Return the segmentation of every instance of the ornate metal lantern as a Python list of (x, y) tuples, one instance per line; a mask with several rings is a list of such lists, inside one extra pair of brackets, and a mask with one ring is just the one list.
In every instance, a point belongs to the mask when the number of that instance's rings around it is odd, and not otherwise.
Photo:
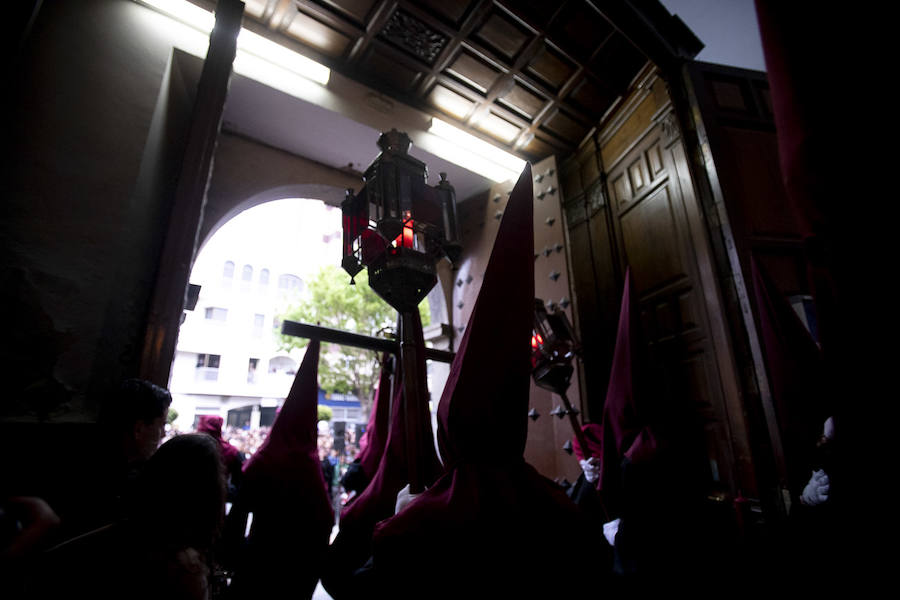
[(532, 374), (537, 385), (561, 395), (568, 389), (573, 371), (572, 359), (580, 350), (574, 331), (564, 311), (558, 309), (548, 313), (543, 300), (536, 298), (534, 329), (532, 339)]
[[(582, 428), (577, 417), (579, 411), (572, 406), (566, 395), (574, 369), (571, 361), (581, 350), (573, 329), (565, 312), (560, 308), (548, 313), (543, 300), (536, 298), (534, 327), (532, 339), (532, 377), (537, 385), (560, 396), (564, 405), (549, 412), (561, 419), (568, 416), (574, 433), (581, 447), (585, 458), (591, 458)], [(567, 453), (572, 454), (571, 440), (563, 448)]]
[(427, 166), (407, 153), (411, 143), (407, 135), (393, 129), (380, 136), (377, 143), (381, 151), (364, 173), (365, 186), (355, 196), (350, 189), (342, 205), (344, 244), (342, 266), (353, 277), (364, 268), (369, 268), (369, 283), (376, 293), (401, 313), (414, 310), (437, 282), (436, 262), (445, 256), (452, 262), (458, 259), (460, 251), (455, 193), (443, 172), (438, 186), (427, 186)]
[(407, 154), (411, 143), (407, 135), (394, 129), (380, 136), (377, 143), (381, 151), (364, 173), (365, 184), (357, 195), (348, 190), (343, 205), (343, 267), (352, 277), (368, 267), (370, 287), (400, 313), (401, 353), (410, 491), (419, 494), (424, 488), (422, 445), (430, 442), (419, 437), (421, 405), (425, 400), (425, 381), (418, 375), (417, 338), (421, 331), (416, 308), (437, 282), (436, 262), (445, 257), (452, 262), (458, 259), (461, 249), (458, 231), (455, 191), (442, 172), (438, 186), (427, 186), (427, 165)]

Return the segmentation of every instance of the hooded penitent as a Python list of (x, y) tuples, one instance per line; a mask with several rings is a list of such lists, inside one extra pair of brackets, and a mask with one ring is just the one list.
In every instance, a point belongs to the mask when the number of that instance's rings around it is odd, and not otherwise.
[(209, 435), (215, 439), (219, 447), (224, 463), (228, 465), (239, 458), (239, 450), (222, 438), (222, 430), (224, 421), (222, 417), (213, 415), (204, 415), (199, 418), (197, 428), (197, 432)]
[(232, 588), (236, 598), (273, 597), (310, 597), (320, 576), (321, 563), (334, 521), (333, 513), (328, 498), (317, 449), (317, 422), (319, 341), (311, 341), (290, 391), (264, 443), (244, 467), (244, 483), (232, 512), (234, 517), (254, 514), (245, 549), (238, 554)]
[(382, 367), (379, 380), (379, 385), (375, 393), (369, 421), (365, 431), (359, 441), (360, 452), (357, 457), (347, 468), (339, 481), (348, 495), (347, 505), (353, 503), (369, 484), (377, 469), (384, 451), (387, 437), (390, 417), (390, 409), (391, 381), (389, 363), (390, 357), (386, 354), (382, 360)]
[(809, 477), (809, 472), (814, 464), (813, 453), (824, 423), (831, 414), (832, 407), (824, 381), (822, 355), (814, 340), (793, 309), (754, 259), (750, 259), (759, 323), (760, 338), (778, 424), (781, 434), (789, 484), (792, 492), (799, 494)]
[[(586, 545), (584, 521), (574, 505), (557, 485), (539, 474), (524, 461), (530, 381), (530, 341), (534, 319), (533, 208), (531, 169), (528, 165), (510, 195), (479, 295), (454, 361), (438, 410), (438, 440), (447, 473), (399, 513), (377, 526), (373, 541), (373, 584), (396, 597), (467, 597), (474, 593), (489, 597), (562, 597), (585, 579), (567, 574), (596, 566)], [(552, 566), (566, 563), (558, 572)]]
[(659, 442), (652, 423), (660, 417), (657, 413), (658, 400), (648, 383), (652, 377), (647, 368), (647, 360), (640, 339), (637, 307), (633, 295), (631, 271), (629, 267), (626, 273), (614, 354), (602, 419), (602, 448), (600, 456), (601, 467), (597, 487), (602, 493), (604, 503), (612, 516), (617, 516), (621, 509), (622, 495), (622, 477), (621, 466), (623, 459), (635, 463), (647, 462), (655, 456)]
[[(360, 442), (360, 452), (357, 459), (364, 474), (368, 480), (372, 479), (378, 467), (386, 445), (390, 415), (391, 379), (389, 369), (383, 366), (380, 375), (378, 388), (374, 397), (371, 416), (365, 432)], [(386, 355), (382, 360), (382, 364), (386, 365), (390, 358)]]
[[(371, 554), (372, 533), (377, 523), (393, 515), (398, 493), (408, 482), (407, 433), (405, 423), (403, 388), (399, 385), (391, 403), (391, 423), (385, 448), (371, 481), (359, 497), (347, 506), (341, 513), (338, 534), (329, 548), (325, 570), (322, 576), (323, 587), (336, 599), (355, 598), (359, 595), (358, 583), (352, 576), (355, 570), (362, 567)], [(430, 485), (443, 471), (435, 451), (427, 398), (420, 398), (414, 408), (420, 411), (419, 421), (423, 429), (417, 434), (422, 440), (422, 456), (416, 457), (421, 463), (426, 485)], [(418, 352), (420, 381), (425, 382), (424, 341), (419, 313), (414, 311), (413, 324)], [(380, 396), (379, 400), (386, 404), (387, 396)], [(383, 386), (385, 392), (391, 388), (388, 384)]]
[[(585, 441), (587, 446), (587, 450), (591, 457), (596, 457), (598, 461), (602, 453), (602, 426), (596, 423), (589, 423), (582, 426)], [(585, 459), (585, 453), (579, 441), (577, 436), (573, 436), (572, 440), (573, 452), (575, 456), (579, 461)]]

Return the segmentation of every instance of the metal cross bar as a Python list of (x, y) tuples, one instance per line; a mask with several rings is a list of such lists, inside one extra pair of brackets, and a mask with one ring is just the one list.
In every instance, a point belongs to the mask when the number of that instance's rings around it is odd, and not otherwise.
[[(400, 343), (395, 340), (364, 335), (341, 330), (287, 320), (282, 324), (282, 334), (292, 336), (318, 340), (325, 342), (355, 347), (400, 355)], [(456, 353), (425, 347), (425, 359), (441, 362), (452, 363)]]

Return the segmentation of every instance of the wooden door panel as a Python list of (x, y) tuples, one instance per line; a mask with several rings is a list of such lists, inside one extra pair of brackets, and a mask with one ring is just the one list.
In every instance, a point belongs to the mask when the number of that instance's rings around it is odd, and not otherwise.
[(675, 165), (681, 143), (679, 138), (665, 137), (661, 125), (650, 130), (639, 143), (614, 166), (609, 175), (610, 191), (616, 211), (616, 237), (624, 265), (631, 266), (644, 334), (652, 355), (665, 376), (672, 411), (684, 425), (694, 431), (698, 460), (696, 467), (705, 473), (711, 489), (733, 488), (732, 455), (727, 417), (716, 358), (711, 342), (709, 324), (705, 311), (704, 294), (698, 268), (698, 258), (687, 219), (688, 213)]
[(664, 185), (645, 198), (636, 202), (625, 214), (620, 217), (624, 254), (633, 271), (635, 287), (639, 296), (683, 278), (688, 277), (682, 256), (669, 188)]

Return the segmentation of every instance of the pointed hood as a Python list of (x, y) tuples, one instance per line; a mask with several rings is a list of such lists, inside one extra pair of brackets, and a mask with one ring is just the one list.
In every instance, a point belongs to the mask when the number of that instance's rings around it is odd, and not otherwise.
[(757, 307), (758, 327), (777, 420), (781, 433), (791, 490), (799, 492), (810, 476), (807, 467), (812, 461), (812, 455), (824, 422), (833, 413), (828, 391), (824, 385), (824, 370), (822, 353), (810, 334), (793, 309), (755, 259), (751, 257), (751, 270)]
[(390, 357), (386, 354), (382, 359), (382, 367), (380, 375), (378, 388), (376, 391), (369, 421), (360, 443), (361, 450), (357, 458), (361, 468), (367, 479), (371, 480), (378, 467), (386, 445), (390, 420), (391, 377), (389, 369), (385, 367)]
[[(406, 423), (404, 408), (403, 386), (398, 386), (390, 405), (391, 422), (384, 450), (371, 481), (363, 492), (341, 512), (338, 534), (330, 547), (322, 580), (323, 585), (334, 597), (340, 597), (342, 588), (350, 581), (352, 572), (362, 566), (371, 553), (372, 533), (377, 523), (393, 515), (398, 493), (408, 482)], [(429, 442), (421, 445), (422, 455), (416, 458), (421, 461), (426, 486), (430, 485), (441, 475), (442, 469), (435, 450), (427, 399), (416, 404), (421, 413), (419, 420), (422, 425), (421, 435)], [(420, 318), (415, 311), (414, 319), (419, 375), (425, 383), (424, 343)], [(383, 392), (379, 389), (379, 401), (386, 405), (391, 385), (383, 385)], [(427, 396), (427, 390), (423, 384), (423, 389)], [(403, 372), (398, 379), (402, 380)]]
[(502, 219), (476, 302), (450, 371), (438, 410), (438, 440), (445, 465), (467, 457), (482, 456), (488, 447), (490, 456), (522, 459), (527, 435), (527, 409), (530, 385), (530, 346), (534, 317), (534, 249), (533, 196), (531, 166), (527, 165), (511, 193)]
[(476, 587), (491, 596), (532, 597), (561, 597), (588, 592), (583, 587), (584, 577), (562, 578), (552, 569), (531, 569), (525, 577), (522, 572), (530, 564), (554, 564), (564, 550), (573, 572), (589, 572), (600, 561), (586, 535), (591, 529), (586, 518), (558, 486), (538, 472), (524, 460), (531, 375), (530, 347), (534, 316), (533, 199), (531, 167), (526, 166), (509, 198), (477, 301), (453, 364), (438, 411), (438, 437), (446, 473), (395, 516), (378, 523), (373, 536), (373, 562), (396, 597), (417, 597), (426, 588), (434, 597), (462, 597)]
[(656, 416), (655, 411), (656, 395), (649, 385), (650, 376), (645, 349), (641, 339), (636, 300), (634, 296), (630, 266), (626, 272), (624, 289), (621, 304), (616, 343), (602, 419), (602, 448), (600, 476), (596, 487), (603, 492), (611, 510), (615, 509), (621, 490), (621, 461), (626, 458), (633, 462), (641, 462), (651, 459), (658, 449), (659, 441), (651, 424)]
[[(266, 440), (246, 464), (243, 481), (232, 512), (245, 515), (252, 513), (253, 519), (245, 547), (240, 549), (232, 586), (237, 597), (283, 597), (300, 594), (297, 590), (309, 586), (310, 594), (320, 575), (322, 562), (334, 522), (334, 513), (330, 503), (317, 450), (317, 416), (318, 388), (317, 377), (320, 342), (313, 340), (309, 344), (292, 386)], [(243, 529), (245, 520), (237, 524)]]
[(317, 428), (318, 384), (317, 379), (320, 344), (318, 340), (311, 340), (291, 388), (278, 414), (266, 439), (257, 451), (244, 466), (244, 473), (251, 478), (257, 471), (266, 470), (284, 476), (298, 475), (296, 461), (311, 462), (315, 464), (321, 485), (324, 490), (324, 480), (321, 475), (317, 446), (318, 434)]

